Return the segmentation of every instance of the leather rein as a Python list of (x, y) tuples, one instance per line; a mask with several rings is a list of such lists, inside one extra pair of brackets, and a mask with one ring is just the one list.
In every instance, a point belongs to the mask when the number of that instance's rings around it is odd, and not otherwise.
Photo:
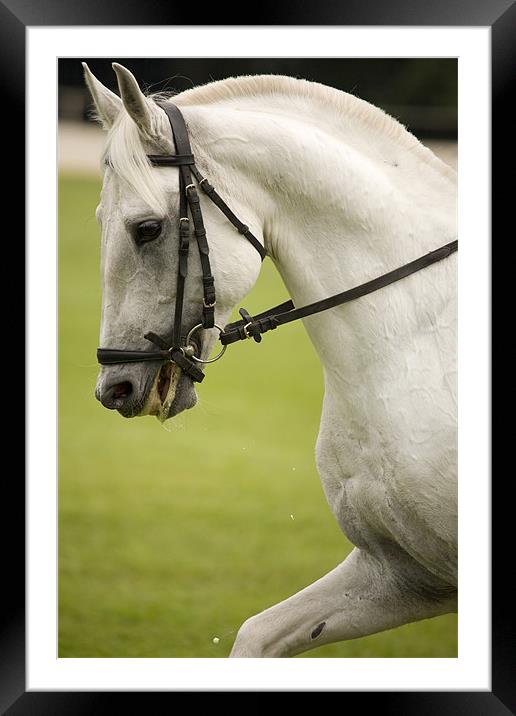
[[(97, 348), (97, 359), (100, 364), (107, 365), (147, 361), (174, 362), (194, 381), (201, 382), (205, 377), (198, 364), (213, 363), (222, 356), (228, 344), (252, 338), (260, 343), (262, 334), (281, 325), (313, 315), (362, 297), (442, 260), (458, 250), (458, 240), (453, 241), (379, 277), (343, 292), (299, 308), (290, 300), (252, 317), (243, 307), (239, 310), (241, 320), (230, 323), (223, 328), (215, 323), (216, 298), (214, 277), (211, 272), (208, 243), (197, 188), (192, 179), (230, 221), (239, 233), (243, 235), (259, 253), (262, 260), (267, 256), (266, 251), (260, 242), (251, 232), (247, 225), (240, 221), (208, 181), (197, 169), (191, 147), (185, 121), (178, 107), (171, 103), (159, 104), (169, 119), (174, 144), (177, 154), (173, 155), (147, 155), (151, 165), (179, 167), (179, 254), (177, 286), (172, 338), (170, 342), (152, 331), (143, 336), (160, 350), (152, 351), (124, 350)], [(197, 324), (186, 333), (182, 324), (184, 293), (188, 269), (188, 259), (191, 235), (191, 224), (201, 260), (203, 291), (203, 305), (201, 322)], [(212, 360), (204, 360), (196, 356), (196, 346), (190, 341), (196, 330), (218, 328), (222, 351)]]

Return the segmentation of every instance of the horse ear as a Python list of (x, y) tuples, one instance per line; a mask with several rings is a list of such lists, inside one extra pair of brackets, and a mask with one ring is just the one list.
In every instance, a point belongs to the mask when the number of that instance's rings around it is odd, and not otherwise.
[(92, 73), (86, 63), (83, 62), (84, 78), (93, 99), (98, 115), (107, 130), (111, 127), (122, 107), (122, 102), (120, 98), (101, 83)]
[(125, 109), (143, 133), (150, 136), (154, 135), (152, 118), (154, 109), (154, 105), (149, 102), (141, 91), (137, 82), (133, 75), (128, 69), (117, 63), (113, 63), (113, 68), (117, 76), (119, 90)]

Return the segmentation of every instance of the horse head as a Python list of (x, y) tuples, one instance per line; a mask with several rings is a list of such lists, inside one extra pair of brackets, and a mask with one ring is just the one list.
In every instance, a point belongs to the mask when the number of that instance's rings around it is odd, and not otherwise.
[[(180, 177), (179, 167), (153, 163), (149, 157), (172, 156), (177, 152), (167, 115), (157, 102), (166, 103), (164, 96), (144, 96), (133, 74), (116, 62), (113, 66), (117, 77), (120, 97), (101, 84), (84, 64), (85, 79), (95, 104), (97, 116), (108, 134), (103, 160), (103, 183), (100, 202), (96, 214), (102, 232), (101, 247), (102, 307), (100, 343), (107, 350), (148, 352), (145, 360), (102, 365), (96, 387), (96, 396), (107, 409), (115, 409), (125, 417), (152, 414), (164, 420), (194, 406), (197, 399), (192, 377), (175, 362), (149, 359), (156, 348), (145, 336), (154, 335), (167, 347), (174, 342), (174, 321), (177, 308), (180, 225)], [(202, 209), (209, 221), (209, 264), (217, 287), (214, 322), (223, 325), (234, 307), (256, 282), (260, 263), (255, 252), (244, 242), (235, 242), (235, 228), (203, 203)], [(197, 330), (190, 341), (189, 351), (204, 359), (208, 357), (219, 334), (202, 319), (206, 297), (203, 293), (203, 281), (207, 278), (200, 251), (189, 251), (188, 271), (179, 319), (183, 338), (200, 322), (208, 330)], [(186, 108), (185, 121), (195, 125), (195, 108)]]

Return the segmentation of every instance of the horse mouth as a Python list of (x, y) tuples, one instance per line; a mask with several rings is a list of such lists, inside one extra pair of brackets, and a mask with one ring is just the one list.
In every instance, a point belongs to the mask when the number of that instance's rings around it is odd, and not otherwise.
[(158, 395), (162, 404), (164, 403), (168, 394), (171, 382), (172, 370), (172, 363), (167, 363), (163, 365), (158, 374), (157, 388)]
[(140, 415), (153, 415), (157, 417), (160, 422), (164, 422), (169, 416), (171, 407), (175, 397), (181, 371), (173, 362), (170, 361), (163, 364), (156, 373), (148, 395)]
[(153, 415), (162, 423), (181, 412), (194, 406), (197, 400), (192, 380), (173, 362), (169, 361), (163, 364), (156, 373), (148, 395), (142, 410), (139, 416)]

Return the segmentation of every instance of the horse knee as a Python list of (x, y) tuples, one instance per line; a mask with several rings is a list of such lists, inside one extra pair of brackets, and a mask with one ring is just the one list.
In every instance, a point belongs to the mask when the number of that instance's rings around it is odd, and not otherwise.
[(238, 631), (237, 636), (230, 655), (231, 657), (244, 658), (252, 658), (269, 656), (266, 653), (263, 624), (261, 626), (257, 616), (253, 616), (243, 623)]

